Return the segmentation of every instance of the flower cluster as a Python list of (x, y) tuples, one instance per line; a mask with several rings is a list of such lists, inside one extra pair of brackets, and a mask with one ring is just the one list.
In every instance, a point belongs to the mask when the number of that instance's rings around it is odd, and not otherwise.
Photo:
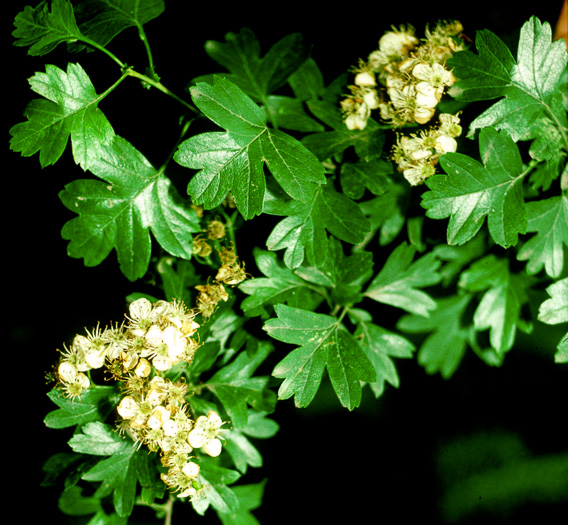
[(431, 127), (427, 130), (421, 130), (418, 134), (404, 135), (398, 135), (397, 142), (393, 148), (392, 159), (398, 164), (398, 170), (402, 172), (406, 180), (413, 186), (420, 184), (436, 172), (436, 166), (441, 155), (448, 152), (455, 152), (457, 148), (455, 137), (459, 136), (462, 130), (459, 116), (442, 112), (439, 116), (440, 125)]
[(194, 319), (197, 312), (188, 311), (182, 303), (175, 301), (171, 302), (159, 301), (152, 303), (144, 297), (133, 301), (130, 305), (126, 323), (101, 330), (99, 326), (86, 335), (76, 335), (70, 347), (64, 347), (57, 371), (57, 376), (65, 394), (73, 398), (79, 397), (84, 390), (89, 387), (90, 382), (86, 372), (106, 366), (114, 377), (121, 378), (129, 374), (139, 377), (149, 376), (152, 367), (161, 372), (166, 371), (181, 361), (191, 362), (196, 349), (200, 346), (194, 337), (199, 325)]
[(456, 80), (446, 65), (446, 60), (465, 46), (459, 37), (463, 28), (458, 21), (438, 23), (432, 32), (426, 27), (425, 38), (420, 41), (415, 35), (413, 26), (404, 26), (385, 33), (380, 39), (378, 48), (369, 55), (367, 61), (361, 60), (355, 71), (354, 85), (349, 86), (351, 93), (340, 103), (346, 125), (350, 129), (365, 129), (372, 110), (378, 109), (382, 120), (389, 122), (395, 128), (414, 123), (425, 124), (434, 116), (435, 109), (444, 93)]
[(70, 347), (64, 350), (57, 368), (57, 379), (65, 395), (74, 398), (79, 397), (91, 384), (88, 374), (93, 370), (105, 367), (120, 382), (123, 395), (117, 407), (119, 419), (118, 428), (121, 433), (126, 433), (137, 443), (160, 453), (162, 466), (168, 469), (160, 475), (165, 484), (180, 497), (195, 497), (203, 487), (197, 480), (200, 468), (192, 455), (193, 449), (200, 449), (209, 456), (216, 457), (223, 451), (220, 436), (224, 422), (214, 410), (192, 420), (186, 398), (189, 389), (183, 381), (173, 382), (162, 374), (181, 361), (190, 363), (199, 344), (194, 337), (199, 325), (194, 319), (198, 311), (188, 311), (182, 303), (161, 301), (152, 303), (145, 297), (131, 302), (125, 323), (102, 330), (98, 326), (86, 335), (76, 335)]
[(161, 474), (161, 479), (173, 492), (177, 492), (178, 497), (193, 497), (201, 487), (197, 480), (200, 470), (199, 464), (193, 461), (192, 451), (198, 447), (209, 456), (216, 457), (222, 452), (222, 444), (219, 438), (224, 423), (216, 412), (211, 410), (206, 416), (199, 416), (194, 422), (190, 416), (184, 399), (187, 392), (187, 386), (180, 382), (174, 383), (157, 375), (150, 380), (143, 380), (127, 386), (128, 395), (122, 398), (117, 408), (118, 413), (122, 419), (119, 429), (125, 431), (136, 441), (147, 446), (150, 451), (160, 451), (162, 465), (168, 470)]

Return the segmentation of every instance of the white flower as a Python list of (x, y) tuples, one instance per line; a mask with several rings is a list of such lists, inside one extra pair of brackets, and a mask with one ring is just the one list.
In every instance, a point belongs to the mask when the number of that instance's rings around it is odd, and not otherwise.
[(222, 445), (220, 439), (215, 438), (210, 441), (202, 446), (202, 450), (211, 457), (215, 457), (219, 456), (222, 450)]
[(214, 457), (220, 454), (221, 450), (221, 442), (216, 438), (220, 433), (223, 422), (219, 416), (215, 411), (209, 411), (208, 416), (199, 416), (196, 421), (194, 427), (189, 434), (187, 440), (190, 445), (194, 448), (202, 448), (204, 452)]
[(370, 115), (370, 109), (368, 105), (363, 102), (357, 108), (356, 112), (349, 114), (345, 119), (345, 123), (348, 129), (353, 130), (357, 129), (362, 131), (366, 127), (368, 119)]
[(442, 113), (438, 116), (441, 123), (440, 127), (440, 131), (445, 135), (451, 137), (456, 137), (460, 136), (462, 132), (462, 128), (460, 125), (460, 120), (458, 116), (452, 114), (446, 113)]
[(151, 326), (146, 335), (146, 339), (151, 348), (148, 352), (148, 355), (152, 356), (152, 363), (157, 370), (161, 371), (165, 371), (170, 369), (172, 365), (179, 361), (179, 356), (186, 350), (187, 342), (179, 330), (174, 326), (168, 326), (163, 330), (157, 325)]
[(375, 78), (373, 74), (367, 71), (363, 71), (358, 73), (355, 77), (354, 82), (357, 86), (366, 87), (372, 87), (376, 86), (376, 82)]
[(401, 27), (399, 31), (393, 28), (393, 31), (386, 32), (379, 40), (379, 50), (384, 53), (391, 56), (403, 56), (419, 42), (417, 38), (414, 35), (414, 29), (410, 26), (407, 28)]
[(139, 414), (139, 409), (138, 405), (134, 399), (130, 396), (125, 396), (120, 402), (117, 408), (119, 415), (124, 419), (131, 419)]
[(163, 423), (170, 419), (171, 412), (162, 406), (155, 407), (147, 421), (147, 426), (154, 430), (161, 428)]
[(419, 107), (426, 108), (435, 108), (440, 100), (440, 94), (429, 82), (423, 81), (417, 84), (415, 88), (416, 92), (416, 103)]
[(60, 379), (64, 382), (70, 383), (75, 381), (77, 377), (77, 371), (76, 367), (71, 362), (64, 361), (59, 364), (57, 371)]
[(455, 78), (451, 71), (447, 70), (443, 65), (436, 63), (430, 66), (430, 65), (424, 63), (420, 63), (415, 65), (411, 72), (413, 76), (418, 79), (429, 83), (432, 87), (441, 92), (442, 92), (444, 88), (452, 86), (455, 82)]
[(182, 471), (188, 478), (197, 478), (199, 474), (200, 469), (199, 465), (195, 463), (190, 461), (191, 462), (188, 462), (183, 466)]
[(437, 137), (435, 144), (435, 148), (438, 153), (443, 154), (449, 152), (455, 152), (457, 149), (457, 142), (454, 138), (443, 135)]

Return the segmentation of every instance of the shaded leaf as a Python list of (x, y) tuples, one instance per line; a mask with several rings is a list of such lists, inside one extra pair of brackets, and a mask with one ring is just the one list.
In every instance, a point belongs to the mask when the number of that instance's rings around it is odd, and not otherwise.
[(390, 254), (383, 267), (367, 288), (364, 295), (378, 302), (398, 307), (416, 315), (428, 316), (431, 310), (436, 309), (436, 302), (428, 295), (419, 289), (439, 283), (442, 278), (438, 272), (440, 262), (432, 251), (413, 262), (416, 251), (416, 247), (403, 242)]

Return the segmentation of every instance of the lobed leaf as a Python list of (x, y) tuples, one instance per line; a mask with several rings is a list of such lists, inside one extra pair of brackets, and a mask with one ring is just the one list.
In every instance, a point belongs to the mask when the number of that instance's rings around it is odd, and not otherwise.
[(41, 166), (45, 167), (54, 163), (61, 157), (71, 137), (75, 162), (79, 164), (85, 169), (90, 168), (90, 163), (100, 155), (104, 146), (109, 144), (115, 134), (111, 126), (97, 106), (102, 97), (97, 94), (89, 77), (80, 65), (69, 63), (66, 72), (53, 65), (46, 65), (46, 73), (37, 73), (28, 80), (32, 90), (46, 98), (32, 100), (24, 110), (27, 121), (14, 125), (10, 130), (11, 135), (10, 146), (13, 151), (19, 152), (24, 156), (31, 156), (38, 152)]
[(179, 196), (165, 175), (158, 173), (132, 145), (116, 135), (110, 146), (103, 149), (103, 155), (90, 165), (90, 170), (102, 180), (79, 180), (69, 183), (60, 194), (60, 198), (66, 207), (79, 215), (62, 226), (62, 237), (70, 241), (67, 252), (71, 257), (82, 258), (87, 266), (99, 265), (115, 248), (122, 273), (132, 281), (143, 276), (148, 268), (151, 248), (150, 229), (162, 247), (177, 257), (190, 258), (192, 251), (191, 233), (200, 231), (199, 222), (195, 212)]
[(498, 132), (492, 128), (483, 128), (479, 138), (479, 148), (483, 164), (465, 155), (458, 153), (447, 153), (441, 157), (440, 162), (446, 174), (435, 175), (425, 182), (429, 190), (423, 194), (421, 203), (428, 217), (438, 219), (450, 217), (447, 232), (448, 243), (461, 245), (475, 236), (482, 226), (487, 216), (489, 233), (495, 242), (504, 247), (517, 245), (518, 233), (526, 233), (527, 222), (522, 185), (524, 175), (521, 157), (518, 148), (506, 132)]
[(438, 271), (440, 263), (433, 252), (427, 254), (416, 261), (412, 261), (416, 252), (416, 247), (403, 242), (390, 254), (383, 267), (367, 288), (363, 295), (379, 302), (398, 307), (415, 314), (427, 317), (432, 309), (436, 309), (436, 302), (428, 295), (418, 288), (431, 286), (440, 282), (441, 277)]
[(283, 38), (271, 47), (264, 57), (260, 58), (260, 45), (254, 33), (249, 28), (244, 28), (238, 33), (226, 33), (224, 43), (210, 40), (205, 43), (205, 50), (210, 57), (228, 70), (230, 74), (225, 76), (253, 99), (258, 102), (264, 102), (269, 94), (285, 83), (290, 75), (308, 58), (307, 49), (302, 42), (302, 36), (298, 34), (292, 34)]
[(295, 139), (278, 130), (269, 129), (266, 125), (266, 117), (260, 108), (241, 90), (226, 79), (215, 77), (213, 85), (202, 83), (191, 89), (193, 101), (205, 115), (220, 126), (226, 129), (225, 133), (213, 132), (197, 135), (181, 143), (174, 158), (181, 165), (190, 168), (200, 170), (191, 180), (188, 186), (188, 193), (208, 210), (220, 205), (230, 191), (238, 209), (246, 220), (262, 213), (266, 184), (263, 166), (265, 164), (284, 191), (294, 199), (305, 201), (311, 196), (313, 185), (325, 183), (324, 168), (311, 153)]
[(145, 24), (162, 14), (165, 9), (165, 0), (82, 0), (74, 6), (75, 15), (82, 33), (92, 40), (103, 46), (105, 46), (124, 30), (130, 27), (140, 28)]
[(562, 40), (552, 42), (552, 29), (548, 23), (541, 23), (534, 15), (521, 28), (516, 60), (502, 41), (488, 30), (478, 32), (476, 39), (477, 55), (469, 51), (458, 52), (449, 62), (458, 81), (449, 91), (450, 95), (464, 101), (486, 100), (505, 97), (490, 107), (471, 123), (468, 136), (473, 137), (477, 129), (492, 126), (499, 130), (506, 130), (515, 142), (537, 137), (541, 134), (541, 121), (552, 115), (557, 127), (565, 134), (568, 129), (568, 120), (562, 104), (562, 92), (565, 98), (568, 90), (562, 76), (568, 63), (568, 54)]
[(33, 56), (41, 56), (46, 54), (63, 42), (73, 42), (84, 38), (77, 24), (74, 14), (73, 6), (69, 0), (52, 0), (50, 12), (47, 1), (42, 1), (35, 7), (27, 6), (15, 17), (14, 24), (16, 28), (11, 35), (16, 38), (14, 45), (22, 47), (29, 46), (28, 53)]
[(553, 278), (557, 278), (561, 275), (564, 265), (564, 246), (568, 246), (568, 198), (564, 196), (558, 196), (538, 201), (529, 202), (527, 206), (528, 224), (527, 231), (537, 233), (522, 246), (517, 255), (517, 260), (527, 260), (527, 273), (531, 275), (538, 273), (544, 267), (547, 274)]
[(275, 310), (278, 317), (267, 321), (263, 328), (274, 339), (299, 346), (276, 365), (272, 375), (285, 379), (278, 391), (279, 399), (285, 399), (294, 396), (296, 407), (307, 407), (314, 398), (322, 379), (326, 367), (333, 387), (342, 405), (351, 410), (359, 406), (361, 399), (361, 381), (372, 382), (376, 380), (376, 373), (370, 361), (359, 345), (358, 341), (333, 317), (283, 305), (276, 305)]

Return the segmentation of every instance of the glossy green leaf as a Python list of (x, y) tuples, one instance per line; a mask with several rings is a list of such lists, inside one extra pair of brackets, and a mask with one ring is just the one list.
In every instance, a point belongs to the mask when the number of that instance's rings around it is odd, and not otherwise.
[(492, 126), (500, 130), (506, 130), (515, 141), (536, 137), (539, 133), (540, 119), (547, 114), (553, 114), (557, 125), (566, 131), (568, 127), (566, 113), (561, 101), (561, 91), (567, 92), (566, 82), (560, 79), (568, 61), (568, 55), (565, 44), (561, 41), (551, 42), (552, 30), (549, 23), (542, 23), (534, 16), (522, 26), (518, 47), (516, 61), (501, 40), (488, 30), (478, 32), (476, 39), (477, 55), (469, 51), (458, 52), (450, 61), (454, 74), (459, 80), (448, 93), (462, 101), (486, 100), (504, 96), (501, 100), (491, 106), (471, 123), (469, 136), (473, 136), (477, 129)]
[[(265, 277), (257, 277), (243, 282), (239, 285), (239, 289), (249, 296), (242, 301), (241, 306), (246, 315), (251, 314), (260, 307), (281, 303), (287, 303), (293, 307), (299, 296), (308, 301), (307, 294), (311, 293), (305, 280), (298, 276), (278, 261), (276, 254), (271, 252), (255, 249), (254, 253), (256, 265)], [(311, 301), (315, 308), (319, 302), (314, 297)], [(323, 300), (320, 294), (319, 299)]]
[(95, 496), (104, 497), (112, 494), (113, 505), (118, 515), (122, 517), (129, 516), (132, 512), (135, 500), (137, 483), (136, 469), (137, 457), (138, 452), (132, 441), (123, 440), (125, 445), (109, 457), (100, 461), (92, 468), (82, 475), (82, 479), (89, 481), (95, 481), (102, 482), (95, 493)]
[(524, 273), (512, 273), (509, 268), (508, 260), (490, 254), (472, 264), (468, 269), (462, 273), (458, 284), (463, 290), (471, 292), (484, 292), (476, 308), (473, 318), (475, 329), (479, 331), (489, 330), (489, 340), (498, 357), (502, 360), (504, 353), (512, 348), (515, 340), (517, 328), (525, 328), (526, 323), (521, 316), (521, 306), (528, 301), (527, 290), (530, 285), (530, 280)]
[(16, 39), (14, 45), (23, 47), (29, 45), (28, 54), (35, 56), (44, 55), (53, 50), (59, 44), (65, 42), (72, 42), (84, 38), (77, 24), (74, 14), (72, 3), (68, 0), (52, 0), (50, 12), (48, 2), (42, 1), (36, 7), (26, 6), (24, 10), (17, 15), (14, 22), (16, 28), (12, 34)]
[(10, 130), (11, 135), (10, 146), (12, 150), (19, 152), (24, 156), (31, 156), (38, 152), (41, 166), (45, 167), (54, 163), (62, 156), (70, 137), (75, 161), (85, 169), (100, 155), (104, 146), (109, 144), (114, 136), (114, 131), (98, 107), (101, 96), (97, 95), (89, 77), (80, 65), (69, 63), (66, 72), (53, 65), (46, 65), (46, 73), (37, 73), (29, 79), (31, 89), (46, 98), (32, 100), (27, 106), (24, 114), (28, 120), (14, 125)]
[(370, 361), (359, 345), (358, 341), (333, 317), (276, 304), (275, 309), (278, 318), (268, 320), (263, 328), (274, 339), (299, 346), (275, 366), (273, 376), (285, 379), (278, 391), (279, 399), (285, 399), (294, 396), (296, 407), (304, 407), (309, 405), (315, 396), (321, 382), (326, 367), (333, 387), (342, 405), (351, 410), (359, 406), (361, 399), (361, 381), (372, 382), (376, 381), (376, 373)]
[(528, 224), (527, 231), (537, 233), (523, 245), (517, 255), (517, 260), (527, 260), (527, 274), (537, 274), (543, 267), (548, 275), (553, 278), (558, 278), (561, 274), (564, 267), (564, 247), (568, 245), (568, 198), (564, 196), (558, 196), (538, 201), (528, 202), (527, 207)]
[(165, 8), (165, 0), (80, 0), (74, 7), (76, 20), (82, 33), (104, 47), (116, 36), (124, 30), (130, 27), (140, 28), (145, 24), (162, 14)]
[(231, 420), (232, 426), (237, 429), (242, 429), (247, 425), (248, 415), (248, 405), (261, 410), (268, 408), (270, 393), (267, 389), (268, 376), (253, 376), (254, 372), (266, 358), (272, 350), (270, 343), (253, 341), (249, 344), (248, 351), (242, 352), (229, 364), (220, 369), (207, 381), (206, 386), (220, 401)]
[(328, 243), (328, 253), (325, 262), (319, 268), (304, 266), (299, 267), (294, 273), (306, 281), (329, 288), (329, 297), (334, 304), (346, 306), (361, 301), (363, 297), (361, 291), (364, 284), (372, 275), (373, 264), (371, 253), (363, 251), (346, 256), (340, 241), (331, 236)]
[(325, 186), (316, 188), (309, 201), (305, 203), (294, 201), (285, 202), (272, 200), (265, 201), (265, 213), (287, 217), (277, 224), (267, 239), (267, 246), (269, 250), (276, 250), (285, 249), (284, 260), (287, 267), (291, 269), (297, 269), (305, 259), (312, 266), (319, 267), (324, 263), (327, 256), (328, 246), (327, 231), (339, 239), (352, 244), (357, 244), (363, 241), (366, 233), (370, 230), (370, 225), (358, 205), (348, 197), (335, 191), (330, 183)]
[(90, 170), (102, 180), (79, 180), (69, 183), (60, 194), (60, 198), (67, 208), (80, 215), (65, 224), (62, 230), (63, 239), (69, 240), (68, 253), (71, 257), (82, 258), (87, 266), (99, 265), (114, 247), (122, 271), (131, 281), (141, 277), (147, 272), (150, 256), (151, 242), (149, 233), (150, 228), (161, 246), (175, 256), (189, 259), (192, 253), (192, 240), (191, 233), (200, 231), (198, 218), (188, 203), (184, 202), (164, 174), (158, 173), (132, 145), (116, 135), (110, 147), (105, 148), (102, 157), (91, 163)]
[(378, 379), (369, 385), (377, 398), (383, 393), (385, 386), (385, 382), (390, 383), (393, 387), (398, 388), (400, 381), (395, 365), (392, 358), (411, 358), (415, 349), (414, 345), (402, 336), (381, 327), (372, 323), (361, 323), (354, 334), (362, 348), (373, 365)]
[(113, 395), (116, 394), (116, 388), (109, 386), (98, 386), (96, 387), (91, 387), (82, 394), (80, 399), (72, 399), (64, 396), (60, 389), (53, 389), (47, 395), (59, 408), (48, 413), (44, 420), (45, 425), (50, 428), (65, 428), (99, 420), (104, 420), (110, 413), (113, 409)]
[(549, 285), (546, 290), (550, 297), (540, 305), (538, 317), (539, 321), (548, 324), (558, 324), (568, 322), (568, 277)]
[(192, 137), (181, 144), (173, 159), (185, 167), (200, 170), (192, 178), (188, 186), (188, 192), (196, 202), (203, 204), (206, 209), (211, 209), (219, 205), (230, 191), (238, 209), (246, 220), (262, 213), (266, 184), (263, 166), (265, 164), (284, 191), (294, 199), (305, 201), (313, 194), (313, 185), (325, 183), (324, 168), (302, 144), (285, 133), (266, 127), (266, 115), (244, 92), (226, 79), (215, 77), (213, 85), (202, 83), (191, 89), (193, 101), (213, 122), (226, 129), (226, 133), (210, 132)]
[(461, 153), (447, 153), (441, 157), (440, 163), (446, 173), (432, 176), (426, 183), (429, 189), (422, 197), (422, 206), (427, 210), (426, 215), (434, 219), (450, 218), (447, 231), (448, 243), (461, 245), (475, 236), (482, 226), (486, 216), (490, 235), (496, 243), (504, 247), (516, 246), (519, 233), (526, 233), (527, 223), (522, 183), (525, 174), (518, 148), (506, 132), (498, 132), (491, 128), (485, 128), (480, 132), (479, 143), (480, 153), (483, 164)]

